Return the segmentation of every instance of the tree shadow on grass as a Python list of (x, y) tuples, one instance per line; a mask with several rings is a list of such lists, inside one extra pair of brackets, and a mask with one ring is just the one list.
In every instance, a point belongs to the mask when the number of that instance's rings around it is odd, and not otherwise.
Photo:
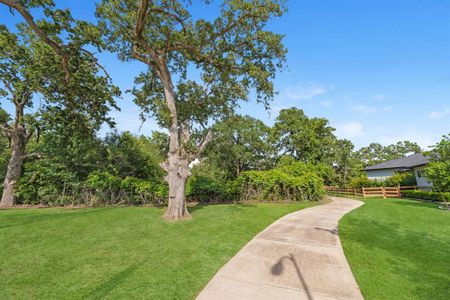
[(228, 208), (226, 209), (238, 211), (242, 210), (242, 208), (256, 207), (257, 206), (252, 204), (238, 203), (201, 203), (203, 204), (198, 204), (194, 206), (188, 206), (188, 211), (191, 213), (195, 212), (202, 209), (212, 206), (223, 206)]
[[(408, 285), (411, 289), (411, 292), (419, 299), (444, 299), (448, 292), (450, 264), (448, 258), (448, 249), (450, 249), (450, 244), (449, 240), (441, 240), (432, 236), (425, 231), (414, 231), (408, 230), (395, 223), (382, 223), (372, 220), (354, 218), (351, 222), (352, 231), (344, 236), (344, 243), (351, 242), (359, 244), (372, 253), (375, 248), (389, 253), (388, 259), (391, 266), (389, 272), (393, 272), (410, 282)], [(384, 282), (378, 282), (379, 289), (383, 289)], [(408, 205), (408, 202), (399, 202), (395, 204)], [(368, 269), (363, 272), (368, 272), (372, 269)], [(422, 206), (420, 202), (417, 206)], [(400, 291), (403, 287), (399, 286)], [(425, 208), (429, 206), (424, 205)]]
[(113, 275), (106, 281), (95, 288), (84, 297), (85, 298), (102, 299), (106, 297), (106, 295), (124, 281), (141, 267), (145, 264), (145, 260), (138, 263), (133, 264), (129, 266), (123, 270)]

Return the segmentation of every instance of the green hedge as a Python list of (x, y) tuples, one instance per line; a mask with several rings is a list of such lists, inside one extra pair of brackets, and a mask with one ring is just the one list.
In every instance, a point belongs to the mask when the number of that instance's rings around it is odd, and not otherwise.
[(89, 190), (88, 200), (90, 205), (107, 204), (129, 204), (133, 205), (148, 204), (164, 204), (167, 202), (168, 194), (168, 188), (166, 183), (162, 182), (153, 182), (133, 177), (129, 177), (121, 178), (106, 172), (94, 172), (89, 175), (85, 184), (87, 192)]
[(401, 192), (403, 197), (413, 198), (422, 199), (440, 202), (445, 200), (450, 202), (450, 193), (429, 192), (425, 191), (415, 190), (406, 190)]
[(323, 181), (318, 175), (312, 172), (307, 172), (300, 175), (294, 176), (288, 173), (285, 170), (275, 169), (267, 171), (250, 171), (244, 172), (237, 178), (236, 183), (239, 192), (241, 200), (274, 201), (313, 201), (321, 199), (325, 193)]
[(187, 182), (186, 191), (186, 196), (189, 201), (195, 201), (205, 203), (213, 202), (212, 203), (233, 201), (237, 199), (236, 191), (233, 182), (228, 183), (212, 178), (205, 176), (197, 175), (189, 178)]

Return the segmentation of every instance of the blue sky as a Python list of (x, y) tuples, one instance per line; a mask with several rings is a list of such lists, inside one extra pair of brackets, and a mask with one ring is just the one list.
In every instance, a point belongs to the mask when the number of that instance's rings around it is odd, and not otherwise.
[[(279, 93), (269, 111), (253, 102), (243, 104), (239, 112), (259, 118), (271, 125), (280, 109), (294, 106), (303, 109), (311, 117), (324, 117), (328, 119), (339, 137), (350, 139), (358, 148), (373, 142), (387, 144), (406, 139), (418, 142), (424, 148), (440, 140), (441, 136), (450, 132), (450, 0), (440, 0), (292, 0), (288, 2), (289, 11), (285, 16), (272, 22), (269, 28), (285, 35), (285, 44), (288, 49), (288, 68), (276, 76), (275, 85)], [(140, 130), (139, 109), (133, 104), (128, 94), (120, 100), (121, 112), (112, 112), (119, 129), (147, 135), (158, 126), (151, 120), (147, 121)], [(139, 63), (125, 63), (118, 61), (113, 54), (103, 53), (99, 57), (112, 76), (116, 84), (124, 90), (132, 88), (134, 76), (144, 67)], [(94, 12), (93, 0), (74, 1), (55, 1), (62, 7), (70, 7), (76, 17), (92, 19)], [(0, 22), (11, 25), (21, 19), (10, 15), (4, 7), (0, 7)], [(207, 11), (196, 11), (201, 15)]]

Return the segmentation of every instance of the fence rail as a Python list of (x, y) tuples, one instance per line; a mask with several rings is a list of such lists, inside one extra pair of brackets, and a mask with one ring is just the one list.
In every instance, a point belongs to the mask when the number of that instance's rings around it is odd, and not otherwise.
[(338, 195), (353, 196), (361, 196), (364, 198), (372, 197), (395, 198), (401, 198), (401, 190), (413, 190), (417, 189), (417, 186), (408, 186), (386, 187), (374, 187), (352, 188), (343, 188), (327, 186), (326, 189), (327, 193), (332, 194)]

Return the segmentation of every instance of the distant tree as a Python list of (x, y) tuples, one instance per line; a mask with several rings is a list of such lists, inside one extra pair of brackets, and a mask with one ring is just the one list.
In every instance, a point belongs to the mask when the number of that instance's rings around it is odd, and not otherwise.
[[(165, 217), (171, 219), (178, 219), (188, 215), (185, 198), (185, 188), (186, 180), (190, 175), (188, 167), (204, 150), (212, 138), (211, 131), (203, 129), (214, 120), (220, 119), (234, 111), (240, 100), (247, 100), (251, 88), (255, 91), (256, 100), (267, 105), (274, 95), (272, 80), (285, 58), (286, 51), (282, 44), (282, 36), (265, 29), (269, 19), (281, 16), (285, 10), (284, 0), (257, 0), (241, 1), (227, 0), (221, 5), (218, 17), (211, 21), (202, 18), (196, 19), (191, 15), (190, 1), (180, 0), (166, 1), (104, 0), (98, 5), (97, 14), (104, 23), (112, 50), (118, 53), (120, 60), (138, 60), (148, 67), (147, 71), (136, 78), (136, 85), (133, 91), (136, 101), (146, 112), (151, 113), (156, 117), (160, 125), (168, 129), (170, 138), (167, 161), (161, 165), (167, 172), (166, 179), (169, 185), (169, 202)], [(203, 1), (206, 5), (211, 1)]]
[(420, 153), (423, 151), (419, 145), (415, 142), (407, 141), (400, 141), (395, 144), (389, 145), (387, 146), (385, 151), (388, 158), (389, 159), (399, 158), (414, 154)]
[(410, 155), (423, 152), (421, 148), (417, 143), (408, 141), (401, 141), (394, 144), (384, 146), (379, 143), (372, 143), (368, 146), (364, 147), (357, 151), (357, 154), (365, 166), (374, 165), (385, 161), (404, 157)]
[(335, 157), (333, 165), (336, 171), (337, 178), (337, 182), (339, 186), (348, 186), (352, 178), (359, 175), (362, 170), (362, 165), (360, 161), (353, 150), (355, 146), (348, 140), (344, 139), (342, 140), (337, 140), (334, 149), (334, 157)]
[(261, 121), (248, 116), (234, 116), (214, 125), (213, 130), (215, 138), (210, 144), (205, 152), (205, 158), (225, 171), (228, 175), (228, 179), (236, 178), (242, 171), (253, 170), (263, 170), (273, 165), (275, 154), (272, 146), (268, 141), (268, 137), (270, 128)]
[(443, 136), (443, 139), (432, 148), (434, 149), (427, 154), (431, 156), (432, 160), (428, 165), (426, 169), (426, 174), (428, 179), (432, 182), (435, 189), (439, 191), (446, 192), (450, 192), (450, 134)]
[(329, 125), (329, 121), (324, 118), (309, 118), (301, 109), (293, 108), (281, 110), (271, 131), (271, 135), (270, 139), (274, 144), (280, 155), (289, 155), (297, 159), (306, 163), (327, 163), (331, 165), (333, 158), (333, 148), (336, 138), (333, 133), (336, 130)]
[[(115, 107), (114, 96), (119, 94), (118, 89), (113, 86), (107, 77), (98, 75), (99, 69), (90, 56), (81, 51), (72, 55), (70, 63), (74, 69), (73, 76), (66, 78), (66, 71), (61, 66), (61, 58), (46, 44), (36, 37), (34, 33), (24, 26), (19, 26), (19, 36), (11, 32), (4, 26), (0, 26), (0, 97), (13, 105), (15, 111), (11, 114), (2, 114), (0, 121), (0, 132), (11, 141), (11, 154), (3, 186), (4, 187), (0, 206), (5, 207), (15, 205), (15, 187), (22, 174), (24, 161), (28, 159), (39, 158), (39, 153), (26, 153), (26, 145), (39, 128), (44, 128), (46, 123), (84, 125), (98, 128), (104, 121), (111, 121), (106, 115), (111, 106)], [(48, 25), (48, 29), (55, 36), (65, 28)], [(38, 94), (42, 97), (39, 106), (34, 107), (33, 97)]]

